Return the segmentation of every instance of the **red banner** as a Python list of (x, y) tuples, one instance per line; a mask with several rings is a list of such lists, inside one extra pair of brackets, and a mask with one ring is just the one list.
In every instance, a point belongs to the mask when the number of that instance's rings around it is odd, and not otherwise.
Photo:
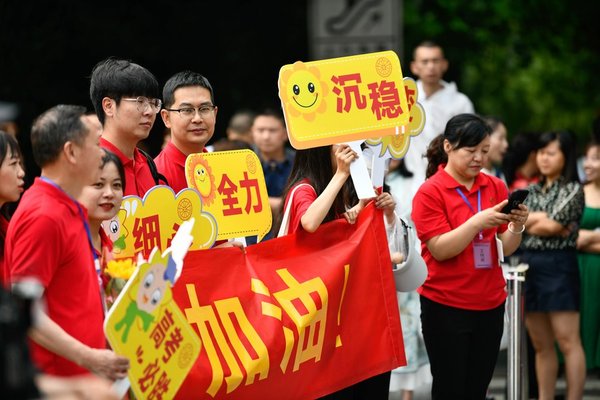
[(392, 269), (381, 211), (369, 205), (361, 213), (355, 226), (341, 219), (323, 225), (313, 234), (302, 232), (248, 247), (243, 251), (237, 248), (216, 249), (190, 252), (186, 257), (183, 272), (173, 290), (174, 298), (202, 340), (201, 355), (177, 394), (178, 399), (310, 399), (322, 396), (370, 377), (406, 364)]

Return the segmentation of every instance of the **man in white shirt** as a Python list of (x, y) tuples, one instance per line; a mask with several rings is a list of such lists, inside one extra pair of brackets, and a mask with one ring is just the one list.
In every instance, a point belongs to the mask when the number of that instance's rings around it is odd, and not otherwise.
[(466, 95), (458, 91), (455, 82), (446, 82), (442, 78), (448, 68), (448, 62), (445, 58), (442, 48), (437, 44), (431, 41), (424, 41), (415, 48), (410, 68), (412, 73), (417, 77), (418, 101), (423, 107), (425, 112), (425, 123), (423, 131), (417, 136), (411, 138), (410, 146), (405, 157), (406, 168), (413, 173), (413, 187), (410, 194), (412, 196), (424, 181), (427, 164), (427, 159), (423, 157), (429, 144), (433, 139), (444, 131), (447, 121), (454, 116), (463, 113), (474, 113), (474, 108), (472, 103)]

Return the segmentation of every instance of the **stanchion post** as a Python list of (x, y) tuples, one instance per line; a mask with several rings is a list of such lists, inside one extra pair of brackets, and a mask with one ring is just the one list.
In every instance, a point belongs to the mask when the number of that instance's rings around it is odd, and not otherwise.
[(511, 264), (507, 269), (508, 302), (507, 307), (509, 322), (507, 364), (507, 400), (519, 400), (528, 398), (527, 361), (524, 342), (524, 313), (523, 290), (522, 286), (525, 279), (525, 273), (529, 267), (527, 264), (519, 264), (517, 257), (511, 257)]

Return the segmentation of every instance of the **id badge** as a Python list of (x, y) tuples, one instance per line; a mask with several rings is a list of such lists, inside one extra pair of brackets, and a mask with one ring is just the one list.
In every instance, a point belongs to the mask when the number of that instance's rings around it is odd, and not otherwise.
[(474, 262), (475, 268), (492, 268), (491, 246), (490, 241), (476, 240), (473, 243)]

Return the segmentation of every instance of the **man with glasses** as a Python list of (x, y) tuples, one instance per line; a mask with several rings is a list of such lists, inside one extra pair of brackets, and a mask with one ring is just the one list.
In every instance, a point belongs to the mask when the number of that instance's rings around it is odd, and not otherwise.
[(195, 153), (206, 152), (205, 146), (214, 133), (218, 108), (214, 105), (214, 96), (212, 87), (207, 78), (198, 73), (190, 71), (182, 71), (173, 75), (165, 84), (163, 88), (163, 98), (165, 107), (161, 112), (161, 116), (166, 127), (171, 130), (171, 140), (154, 160), (159, 172), (165, 176), (170, 186), (176, 193), (188, 187), (185, 174), (185, 162), (188, 155)]
[(115, 153), (121, 160), (125, 169), (126, 183), (124, 190), (124, 195), (136, 195), (142, 198), (148, 190), (159, 183), (161, 176), (156, 173), (156, 168), (152, 159), (136, 147), (139, 142), (147, 138), (154, 123), (157, 114), (160, 110), (162, 102), (159, 98), (159, 85), (153, 74), (144, 67), (126, 60), (110, 58), (97, 63), (92, 72), (90, 87), (90, 97), (103, 128), (101, 146)]
[[(218, 109), (214, 104), (213, 89), (207, 78), (198, 73), (190, 71), (183, 71), (175, 74), (166, 82), (163, 88), (163, 98), (165, 107), (161, 112), (161, 116), (166, 127), (171, 130), (171, 140), (154, 160), (158, 170), (167, 180), (169, 185), (176, 193), (188, 187), (185, 172), (185, 162), (188, 155), (194, 153), (207, 152), (205, 144), (213, 137)], [(228, 247), (232, 246), (241, 247), (241, 242), (221, 240), (214, 243), (213, 247)]]

